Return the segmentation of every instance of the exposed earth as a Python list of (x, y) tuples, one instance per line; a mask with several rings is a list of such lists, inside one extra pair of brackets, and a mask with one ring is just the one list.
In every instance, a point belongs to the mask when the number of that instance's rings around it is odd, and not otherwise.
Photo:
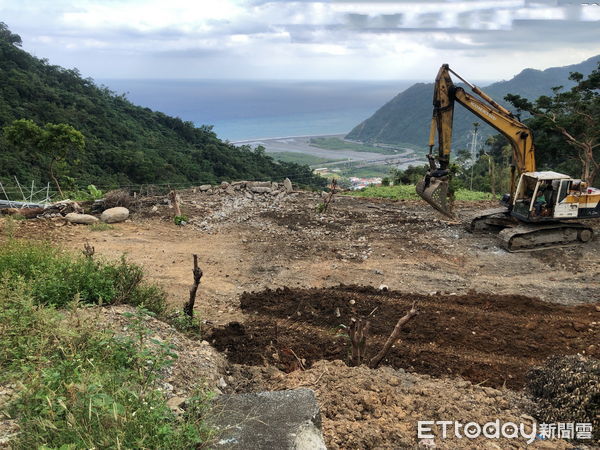
[[(322, 406), (326, 443), (333, 448), (391, 448), (417, 444), (414, 420), (422, 419), (516, 420), (528, 411), (522, 390), (525, 372), (551, 355), (580, 353), (599, 358), (600, 337), (600, 239), (584, 247), (571, 247), (513, 254), (500, 249), (494, 235), (470, 235), (462, 222), (444, 219), (422, 202), (337, 197), (326, 213), (317, 213), (320, 193), (296, 192), (289, 195), (249, 194), (218, 188), (205, 192), (194, 190), (180, 192), (183, 212), (190, 220), (183, 228), (172, 224), (173, 210), (163, 197), (145, 198), (132, 208), (131, 220), (99, 231), (89, 227), (66, 224), (59, 218), (18, 221), (1, 220), (0, 240), (13, 236), (49, 240), (76, 251), (88, 241), (100, 257), (117, 258), (125, 253), (127, 258), (144, 266), (150, 279), (164, 286), (174, 307), (180, 307), (187, 299), (192, 277), (192, 253), (198, 254), (203, 276), (196, 307), (205, 324), (203, 338), (228, 357), (229, 368), (214, 364), (226, 382), (220, 389), (228, 392), (308, 386), (315, 390)], [(368, 355), (380, 348), (398, 320), (414, 303), (420, 314), (403, 329), (401, 338), (378, 369), (346, 367), (350, 348), (346, 330), (351, 318), (369, 317)], [(496, 205), (491, 202), (457, 204), (457, 216), (464, 221), (474, 212)], [(521, 445), (516, 442), (486, 442), (490, 449)], [(473, 443), (437, 441), (438, 447), (455, 448)], [(543, 443), (565, 447), (564, 441)], [(600, 221), (591, 222), (600, 235)]]

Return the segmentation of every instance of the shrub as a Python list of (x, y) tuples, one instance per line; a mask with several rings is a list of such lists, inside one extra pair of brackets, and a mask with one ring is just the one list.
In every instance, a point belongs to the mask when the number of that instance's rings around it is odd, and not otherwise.
[(143, 270), (140, 266), (130, 263), (124, 258), (117, 262), (104, 262), (86, 258), (82, 255), (74, 256), (63, 252), (49, 244), (11, 240), (0, 249), (0, 277), (7, 276), (13, 280), (25, 280), (29, 286), (34, 300), (40, 304), (63, 307), (77, 296), (82, 303), (109, 304), (127, 303), (135, 306), (144, 304), (149, 310), (161, 314), (167, 306), (164, 292), (157, 286), (143, 283)]
[(185, 215), (176, 215), (173, 220), (176, 225), (181, 226), (186, 225), (189, 221), (188, 217)]
[(595, 441), (600, 440), (600, 360), (578, 355), (570, 356), (557, 356), (549, 358), (543, 366), (532, 369), (527, 375), (527, 388), (536, 403), (532, 414), (540, 421), (547, 423), (567, 422), (584, 423), (592, 423)]
[(130, 208), (134, 205), (134, 200), (131, 196), (128, 191), (124, 190), (114, 190), (107, 193), (104, 199), (104, 208), (109, 208), (121, 206), (122, 207)]

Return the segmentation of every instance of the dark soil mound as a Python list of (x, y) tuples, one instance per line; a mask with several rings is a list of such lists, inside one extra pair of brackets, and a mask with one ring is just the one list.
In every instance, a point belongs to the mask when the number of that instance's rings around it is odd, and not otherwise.
[(592, 357), (600, 357), (600, 315), (592, 304), (572, 307), (552, 304), (528, 297), (481, 294), (424, 296), (391, 291), (387, 292), (360, 286), (340, 286), (326, 289), (279, 289), (241, 295), (241, 307), (249, 315), (244, 324), (231, 324), (224, 328), (212, 330), (207, 337), (219, 350), (226, 351), (233, 362), (252, 365), (273, 364), (288, 372), (320, 360), (348, 360), (350, 345), (346, 330), (352, 317), (370, 317), (371, 325), (367, 342), (368, 355), (373, 355), (383, 344), (393, 329), (396, 322), (416, 302), (421, 314), (406, 325), (398, 342), (382, 364), (435, 376), (458, 375), (474, 382), (496, 387), (504, 385), (511, 388), (520, 388), (524, 385), (526, 372), (550, 356), (585, 352)]

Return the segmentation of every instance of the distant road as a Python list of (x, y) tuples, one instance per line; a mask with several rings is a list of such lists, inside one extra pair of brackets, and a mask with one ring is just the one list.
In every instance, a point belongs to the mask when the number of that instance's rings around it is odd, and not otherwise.
[[(394, 155), (369, 152), (361, 152), (349, 150), (332, 150), (319, 148), (310, 144), (310, 139), (316, 137), (335, 137), (343, 139), (344, 135), (300, 136), (262, 139), (232, 142), (236, 145), (249, 145), (253, 147), (260, 145), (264, 146), (267, 153), (279, 152), (301, 153), (334, 160), (346, 160), (350, 162), (355, 162), (354, 167), (361, 161), (360, 167), (371, 165), (392, 164), (398, 165), (421, 161), (423, 158), (417, 156), (412, 149), (403, 148), (403, 153)], [(343, 165), (343, 162), (339, 161), (337, 162), (318, 164), (312, 168)]]

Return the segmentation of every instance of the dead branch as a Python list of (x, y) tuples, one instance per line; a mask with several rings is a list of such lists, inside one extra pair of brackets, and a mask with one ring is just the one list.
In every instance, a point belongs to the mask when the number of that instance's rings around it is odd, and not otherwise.
[(175, 210), (175, 217), (183, 215), (181, 213), (181, 212), (179, 204), (179, 200), (177, 194), (175, 190), (173, 190), (168, 193), (169, 199)]
[(349, 335), (351, 342), (351, 352), (352, 350), (351, 362), (353, 366), (360, 366), (365, 355), (367, 334), (370, 324), (369, 320), (357, 319), (359, 320), (353, 319), (349, 328)]
[(86, 258), (90, 258), (91, 259), (95, 253), (95, 249), (87, 240), (84, 244), (84, 248), (82, 251)]
[(191, 318), (192, 318), (196, 298), (197, 290), (201, 280), (203, 273), (198, 264), (198, 256), (195, 254), (193, 254), (193, 272), (194, 282), (190, 289), (190, 294), (189, 301), (184, 304), (183, 312)]
[(413, 303), (410, 311), (404, 316), (399, 319), (393, 331), (386, 342), (381, 351), (370, 360), (369, 365), (370, 368), (377, 368), (381, 362), (398, 339), (401, 331), (402, 327), (418, 314), (418, 312), (415, 308), (415, 303)]
[(330, 192), (324, 203), (323, 208), (323, 212), (327, 212), (329, 205), (332, 201), (335, 194), (336, 194), (337, 188), (337, 181), (334, 177), (331, 182), (330, 188)]

